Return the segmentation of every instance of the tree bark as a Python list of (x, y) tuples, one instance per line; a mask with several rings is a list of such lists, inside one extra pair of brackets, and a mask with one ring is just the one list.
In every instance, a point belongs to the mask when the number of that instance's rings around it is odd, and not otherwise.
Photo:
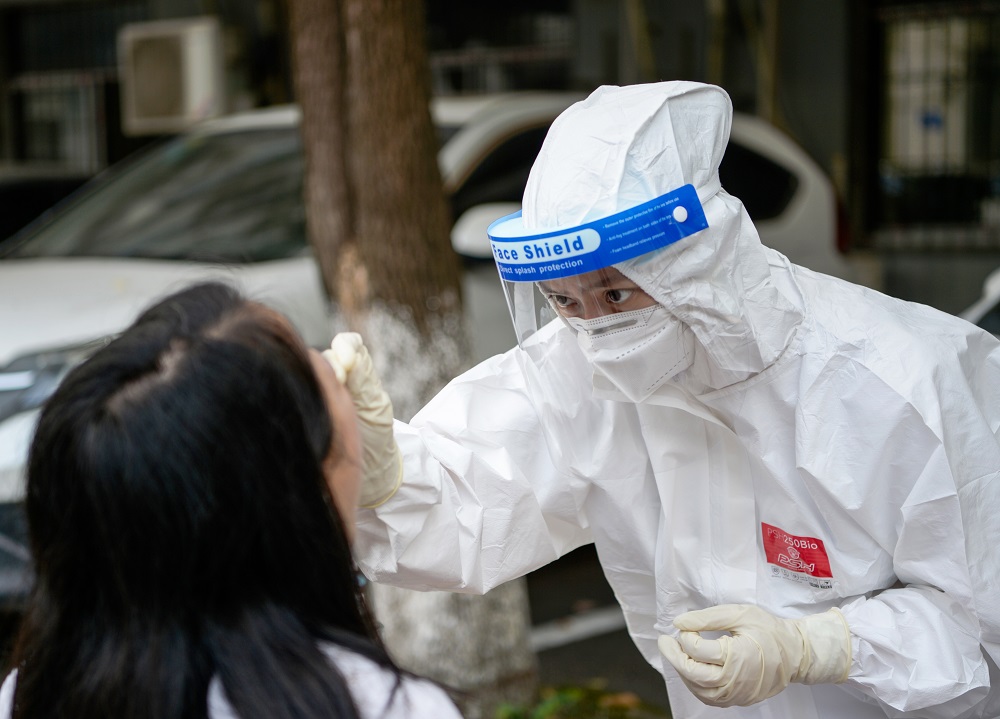
[(371, 276), (371, 295), (394, 305), (408, 308), (420, 328), (425, 330), (427, 314), (446, 314), (459, 307), (460, 263), (450, 244), (450, 219), (436, 158), (438, 146), (429, 110), (430, 76), (423, 35), (423, 3), (410, 0), (344, 0), (349, 94), (350, 174), (357, 186), (356, 201), (359, 235), (367, 240), (358, 245), (365, 265), (392, 270)]
[(321, 0), (290, 0), (288, 11), (290, 30), (294, 89), (300, 101), (302, 142), (305, 150), (304, 196), (310, 244), (317, 260), (328, 296), (337, 300), (337, 268), (341, 247), (354, 245), (354, 227), (347, 162), (346, 115), (345, 111), (346, 77), (342, 22), (339, 4)]
[[(459, 259), (450, 246), (450, 218), (436, 158), (438, 145), (429, 111), (430, 77), (424, 38), (424, 3), (411, 0), (289, 0), (295, 86), (302, 112), (302, 134), (306, 155), (305, 193), (307, 225), (311, 243), (340, 323), (363, 334), (400, 420), (407, 420), (443, 385), (471, 362), (462, 311)], [(445, 593), (416, 593), (373, 584), (373, 605), (389, 650), (400, 665), (450, 686), (457, 702), (468, 719), (491, 717), (499, 701), (528, 702), (536, 686), (536, 660), (528, 644), (529, 621), (526, 586), (522, 578), (480, 597)]]

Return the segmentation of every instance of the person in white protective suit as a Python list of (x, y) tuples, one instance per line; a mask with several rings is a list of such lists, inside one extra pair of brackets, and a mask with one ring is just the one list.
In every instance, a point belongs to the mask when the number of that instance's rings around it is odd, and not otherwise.
[(721, 88), (684, 81), (601, 88), (555, 120), (532, 170), (520, 214), (495, 222), (489, 232), (520, 344), (456, 378), (408, 423), (392, 422), (391, 407), (359, 335), (339, 334), (326, 356), (350, 390), (366, 430), (366, 488), (355, 547), (359, 564), (370, 579), (414, 588), (483, 593), (592, 541), (640, 652), (664, 677), (675, 718), (998, 717), (1000, 707), (1000, 342), (963, 320), (804, 269), (763, 245), (741, 202), (720, 187), (718, 168), (727, 144), (732, 114), (730, 99)]

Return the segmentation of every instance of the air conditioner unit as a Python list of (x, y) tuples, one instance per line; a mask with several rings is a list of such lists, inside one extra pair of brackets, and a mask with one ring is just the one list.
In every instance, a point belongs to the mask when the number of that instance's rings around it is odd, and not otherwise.
[(127, 135), (164, 134), (178, 132), (201, 120), (221, 115), (225, 110), (224, 72), (220, 25), (216, 17), (201, 17), (127, 24), (118, 33), (119, 78), (121, 87), (122, 118), (123, 132)]

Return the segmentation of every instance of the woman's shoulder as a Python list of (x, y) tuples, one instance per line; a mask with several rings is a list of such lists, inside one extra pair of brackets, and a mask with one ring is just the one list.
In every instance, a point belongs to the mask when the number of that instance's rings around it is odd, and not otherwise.
[(340, 646), (326, 643), (322, 645), (322, 649), (345, 677), (362, 719), (374, 719), (379, 716), (388, 719), (461, 719), (461, 715), (445, 692), (437, 685), (429, 681), (404, 675), (399, 675), (358, 653)]
[[(320, 647), (344, 677), (362, 719), (461, 719), (461, 715), (443, 690), (431, 682), (403, 675), (398, 677), (396, 673), (353, 651), (331, 643), (323, 643)], [(226, 698), (220, 681), (214, 677), (209, 688), (209, 716), (213, 719), (239, 719)], [(6, 719), (6, 715), (0, 715), (0, 719)]]
[[(362, 719), (461, 719), (461, 715), (445, 692), (438, 686), (428, 681), (403, 675), (398, 677), (396, 673), (355, 652), (333, 644), (323, 644), (322, 649), (345, 677)], [(226, 699), (220, 682), (215, 678), (211, 683), (209, 691), (209, 715), (214, 719), (238, 719)], [(7, 719), (11, 716), (17, 673), (16, 669), (8, 674), (0, 688), (0, 719)]]

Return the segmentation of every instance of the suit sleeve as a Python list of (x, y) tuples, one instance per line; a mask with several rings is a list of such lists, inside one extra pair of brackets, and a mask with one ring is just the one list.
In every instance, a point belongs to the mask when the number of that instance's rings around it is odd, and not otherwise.
[(453, 381), (408, 423), (396, 422), (395, 433), (405, 462), (402, 486), (390, 500), (377, 508), (359, 510), (355, 554), (362, 571), (372, 580), (419, 590), (442, 590), (481, 594), (502, 583), (523, 575), (592, 540), (582, 508), (586, 493), (585, 484), (554, 465), (535, 406), (527, 392), (514, 350), (484, 362)]
[[(996, 716), (1000, 709), (1000, 692), (988, 688), (1000, 680), (996, 667), (1000, 657), (998, 630), (1000, 626), (1000, 562), (996, 549), (1000, 544), (1000, 448), (996, 434), (997, 418), (958, 382), (945, 389), (936, 387), (937, 404), (916, 397), (905, 403), (883, 393), (882, 413), (891, 428), (880, 448), (884, 461), (869, 462), (870, 472), (865, 485), (868, 495), (856, 517), (879, 507), (889, 511), (871, 511), (867, 530), (892, 552), (893, 569), (898, 581), (895, 587), (846, 602), (841, 609), (852, 631), (854, 659), (846, 687), (880, 703), (889, 716), (942, 718)], [(997, 392), (987, 383), (984, 395)], [(875, 396), (878, 387), (865, 390)]]

